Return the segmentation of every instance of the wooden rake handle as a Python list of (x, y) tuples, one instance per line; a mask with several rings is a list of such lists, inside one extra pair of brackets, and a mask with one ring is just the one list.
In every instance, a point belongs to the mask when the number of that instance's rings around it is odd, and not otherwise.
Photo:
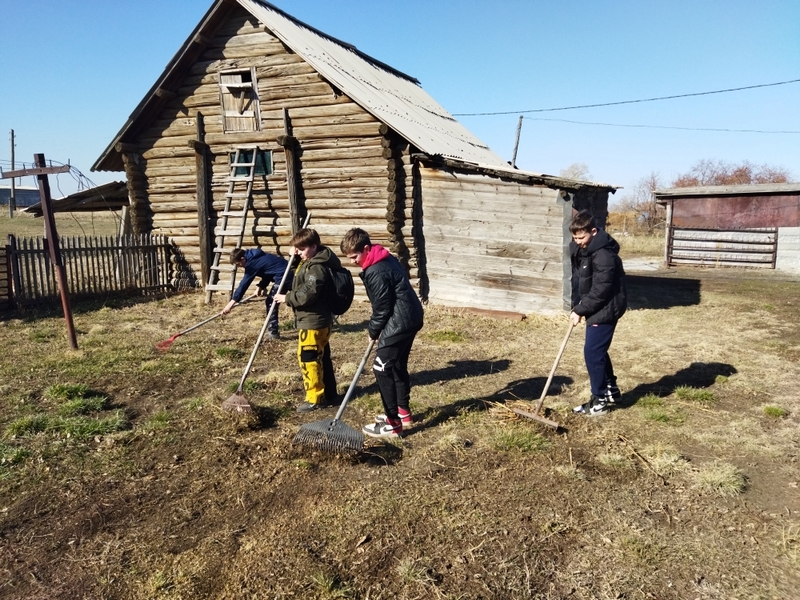
[(548, 391), (556, 370), (569, 340), (571, 334), (575, 326), (570, 318), (568, 329), (557, 355), (544, 387), (540, 398), (535, 408), (534, 414), (538, 415), (541, 409), (545, 397)]

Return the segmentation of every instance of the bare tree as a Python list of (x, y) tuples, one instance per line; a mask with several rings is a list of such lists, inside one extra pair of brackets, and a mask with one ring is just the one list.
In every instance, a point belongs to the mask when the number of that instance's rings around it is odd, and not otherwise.
[(566, 168), (559, 171), (559, 176), (563, 178), (586, 181), (590, 179), (591, 177), (588, 166), (584, 163), (573, 163)]
[(662, 226), (664, 222), (664, 210), (656, 204), (653, 191), (663, 186), (659, 172), (651, 172), (650, 174), (638, 180), (630, 191), (622, 196), (614, 205), (614, 212), (620, 213), (623, 222), (617, 225), (622, 227), (626, 232), (632, 230), (643, 230), (651, 234)]
[(687, 173), (679, 175), (673, 181), (670, 187), (689, 187), (719, 185), (736, 185), (770, 183), (785, 183), (791, 180), (791, 174), (789, 170), (783, 167), (766, 165), (757, 166), (745, 161), (738, 165), (719, 160), (712, 160), (704, 159), (695, 163)]

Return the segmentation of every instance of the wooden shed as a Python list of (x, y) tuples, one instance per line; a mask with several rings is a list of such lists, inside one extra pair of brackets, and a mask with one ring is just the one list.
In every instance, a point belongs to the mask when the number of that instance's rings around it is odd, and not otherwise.
[(773, 269), (800, 272), (800, 183), (692, 187), (662, 189), (654, 192), (657, 203), (666, 206), (667, 217), (665, 243), (665, 262), (670, 265), (730, 266)]
[[(384, 244), (404, 263), (422, 298), (442, 304), (522, 313), (559, 311), (569, 302), (568, 221), (575, 209), (589, 208), (604, 223), (613, 186), (520, 171), (511, 167), (435, 102), (415, 79), (295, 19), (268, 3), (258, 0), (217, 0), (91, 169), (126, 173), (134, 232), (167, 234), (177, 247), (174, 285), (229, 290), (227, 252), (238, 243), (284, 254), (291, 235), (308, 212), (324, 243), (336, 249), (344, 231), (356, 225), (368, 231), (376, 242)], [(231, 166), (233, 162), (249, 162), (250, 167)]]

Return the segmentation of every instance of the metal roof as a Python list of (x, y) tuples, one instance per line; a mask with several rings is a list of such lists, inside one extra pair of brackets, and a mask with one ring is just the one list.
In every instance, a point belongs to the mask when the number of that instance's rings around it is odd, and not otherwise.
[(653, 194), (658, 199), (664, 198), (685, 197), (753, 195), (770, 195), (800, 192), (800, 182), (793, 182), (789, 183), (780, 183), (733, 185), (686, 187), (669, 188), (654, 190)]
[[(519, 170), (513, 167), (467, 129), (421, 88), (417, 80), (367, 55), (351, 45), (336, 39), (294, 18), (264, 0), (235, 0), (238, 4), (257, 18), (289, 48), (308, 63), (327, 81), (380, 121), (388, 126), (425, 154), (461, 161), (465, 166), (486, 167), (496, 170), (498, 174), (524, 174), (530, 178), (548, 178), (578, 184), (569, 187), (598, 187), (616, 191), (617, 186), (592, 182), (575, 182), (547, 175)], [(117, 135), (93, 166), (91, 170), (122, 170), (117, 144), (142, 128), (143, 123), (154, 116), (160, 101), (157, 92), (163, 87), (169, 90), (187, 62), (195, 60), (202, 50), (198, 42), (206, 28), (212, 29), (217, 19), (224, 18), (224, 8), (231, 6), (225, 0), (217, 0), (212, 6)]]
[[(77, 192), (59, 199), (51, 200), (52, 212), (88, 212), (109, 210), (113, 211), (118, 210), (129, 204), (127, 185), (123, 182), (112, 182)], [(40, 202), (27, 208), (23, 212), (29, 213), (40, 218), (43, 214)]]
[(408, 76), (403, 76), (361, 53), (287, 15), (269, 3), (258, 0), (238, 0), (240, 4), (258, 18), (287, 46), (299, 55), (333, 85), (378, 119), (386, 124), (425, 153), (496, 166), (505, 165), (506, 161), (470, 132)]

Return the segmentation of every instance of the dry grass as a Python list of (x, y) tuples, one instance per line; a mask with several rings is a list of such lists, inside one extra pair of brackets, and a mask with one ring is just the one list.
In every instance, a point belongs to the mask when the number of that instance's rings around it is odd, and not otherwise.
[[(205, 306), (195, 294), (144, 302), (107, 301), (75, 307), (79, 351), (68, 350), (59, 312), (18, 314), (0, 323), (0, 339), (16, 359), (0, 364), (0, 504), (0, 534), (7, 543), (0, 552), (0, 596), (11, 598), (99, 597), (129, 600), (179, 598), (530, 599), (589, 598), (791, 598), (800, 585), (800, 506), (797, 494), (798, 332), (792, 326), (800, 285), (752, 272), (717, 278), (690, 270), (629, 278), (632, 309), (620, 322), (611, 351), (623, 393), (620, 408), (595, 419), (572, 414), (570, 408), (589, 394), (579, 331), (574, 332), (544, 403), (546, 414), (564, 426), (559, 432), (512, 414), (508, 407), (537, 400), (563, 336), (565, 318), (534, 316), (516, 323), (431, 306), (411, 356), (413, 427), (396, 443), (371, 442), (360, 457), (335, 457), (291, 446), (300, 424), (332, 416), (332, 411), (299, 416), (292, 408), (303, 396), (289, 319), (284, 315), (285, 340), (263, 345), (244, 393), (256, 409), (252, 418), (234, 419), (219, 407), (238, 382), (263, 318), (262, 306), (243, 307), (222, 321), (180, 337), (165, 354), (153, 351), (154, 343), (221, 308)], [(367, 307), (358, 303), (343, 319), (331, 342), (341, 392), (348, 384), (363, 353)], [(106, 418), (120, 411), (129, 428), (81, 438), (45, 425), (73, 408), (81, 418)], [(367, 369), (342, 420), (358, 429), (382, 410), (374, 379)], [(46, 423), (40, 431), (8, 429), (26, 419)], [(105, 403), (62, 408), (69, 402), (104, 397)]]

